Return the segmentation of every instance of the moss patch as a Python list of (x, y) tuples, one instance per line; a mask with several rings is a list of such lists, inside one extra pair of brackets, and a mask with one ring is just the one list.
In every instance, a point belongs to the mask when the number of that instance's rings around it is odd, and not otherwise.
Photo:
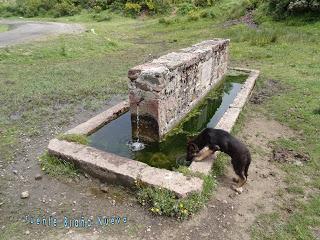
[(76, 134), (64, 134), (58, 137), (59, 140), (65, 140), (65, 141), (78, 143), (83, 145), (87, 145), (89, 144), (89, 140), (87, 136), (86, 135)]

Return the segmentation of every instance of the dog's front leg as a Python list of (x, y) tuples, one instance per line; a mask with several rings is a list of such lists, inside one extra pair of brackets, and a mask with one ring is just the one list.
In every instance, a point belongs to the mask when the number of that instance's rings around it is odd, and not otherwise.
[(205, 159), (212, 154), (213, 154), (213, 151), (211, 149), (210, 150), (208, 146), (207, 146), (203, 148), (196, 156), (194, 160), (197, 161), (201, 161)]

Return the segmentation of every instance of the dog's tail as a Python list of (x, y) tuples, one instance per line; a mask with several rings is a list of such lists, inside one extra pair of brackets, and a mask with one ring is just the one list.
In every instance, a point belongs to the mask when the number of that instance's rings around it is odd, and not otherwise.
[(248, 171), (251, 161), (251, 157), (250, 153), (248, 153), (247, 160), (247, 162), (244, 170), (244, 174), (247, 180), (248, 176)]

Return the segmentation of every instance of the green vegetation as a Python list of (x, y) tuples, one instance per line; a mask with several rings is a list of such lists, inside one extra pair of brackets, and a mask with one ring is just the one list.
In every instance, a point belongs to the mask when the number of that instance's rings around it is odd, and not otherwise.
[(75, 166), (74, 164), (58, 158), (47, 153), (46, 153), (39, 157), (40, 164), (43, 171), (51, 176), (56, 177), (70, 177), (72, 178), (78, 176), (79, 172), (79, 171)]
[(167, 190), (166, 189), (142, 186), (138, 180), (137, 185), (138, 188), (137, 193), (137, 197), (140, 204), (147, 206), (150, 211), (155, 214), (168, 216), (175, 217), (181, 220), (188, 218), (202, 208), (212, 195), (214, 189), (216, 185), (216, 177), (222, 175), (226, 166), (225, 161), (226, 158), (225, 155), (220, 154), (214, 164), (212, 172), (207, 176), (201, 174), (189, 172), (191, 171), (185, 167), (180, 167), (176, 170), (187, 176), (190, 176), (202, 178), (204, 180), (203, 189), (202, 193), (196, 193), (189, 196), (183, 199), (177, 199), (174, 194)]
[(74, 134), (65, 134), (58, 136), (59, 141), (60, 140), (64, 140), (66, 141), (78, 143), (83, 145), (87, 145), (89, 144), (89, 140), (87, 136), (86, 135)]
[(7, 31), (8, 30), (8, 26), (6, 25), (4, 25), (0, 24), (0, 33), (3, 32)]
[(253, 227), (252, 234), (253, 239), (260, 240), (265, 240), (269, 239), (282, 240), (288, 239), (297, 240), (301, 239), (308, 240), (316, 239), (314, 230), (315, 232), (320, 223), (320, 194), (314, 196), (308, 203), (301, 203), (296, 206), (299, 210), (292, 215), (289, 219), (285, 219), (277, 213), (266, 214), (261, 216), (257, 221), (259, 225), (257, 224)]

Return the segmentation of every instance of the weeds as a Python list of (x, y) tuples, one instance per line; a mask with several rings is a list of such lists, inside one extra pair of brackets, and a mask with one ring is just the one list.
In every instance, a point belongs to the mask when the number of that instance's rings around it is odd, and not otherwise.
[(47, 153), (46, 153), (39, 157), (39, 159), (42, 170), (51, 176), (56, 177), (74, 177), (78, 176), (79, 172), (77, 168), (76, 168), (74, 164), (58, 158)]
[(215, 161), (213, 166), (213, 170), (206, 177), (204, 174), (191, 172), (188, 168), (184, 166), (180, 166), (177, 170), (187, 176), (197, 177), (203, 179), (204, 183), (203, 185), (203, 189), (201, 193), (195, 193), (182, 199), (177, 199), (175, 195), (171, 192), (165, 189), (161, 188), (150, 187), (146, 187), (142, 185), (137, 180), (137, 198), (139, 203), (144, 206), (147, 206), (150, 211), (155, 214), (160, 215), (175, 217), (181, 220), (186, 219), (194, 214), (202, 208), (206, 203), (212, 195), (217, 183), (216, 177), (220, 176), (224, 173), (227, 162), (227, 156), (220, 154)]
[(138, 184), (137, 185), (138, 189), (137, 194), (137, 198), (140, 204), (147, 206), (149, 210), (155, 214), (160, 215), (175, 217), (181, 220), (185, 219), (197, 212), (205, 204), (212, 194), (213, 190), (216, 185), (216, 181), (212, 175), (204, 177), (203, 191), (200, 193), (195, 193), (183, 199), (177, 199), (173, 193), (168, 190), (162, 188), (148, 187), (144, 187)]

